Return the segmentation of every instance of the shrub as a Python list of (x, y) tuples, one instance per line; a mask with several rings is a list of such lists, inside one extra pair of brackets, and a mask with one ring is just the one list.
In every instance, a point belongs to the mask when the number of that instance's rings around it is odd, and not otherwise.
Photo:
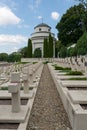
[(8, 90), (8, 87), (1, 87), (0, 91), (1, 90)]
[(64, 71), (70, 70), (72, 69), (67, 67), (65, 68), (58, 66), (55, 65), (54, 68), (55, 66), (55, 70), (64, 70), (62, 71), (66, 70)]
[(71, 71), (66, 74), (67, 75), (83, 75), (83, 73), (79, 71)]
[(75, 78), (70, 78), (67, 80), (87, 80), (87, 78), (85, 77), (79, 77)]

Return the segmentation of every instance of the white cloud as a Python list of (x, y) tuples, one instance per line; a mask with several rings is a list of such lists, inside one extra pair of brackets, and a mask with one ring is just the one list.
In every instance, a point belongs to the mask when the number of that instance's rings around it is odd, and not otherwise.
[(60, 15), (58, 12), (52, 12), (51, 14), (51, 18), (54, 20), (58, 20), (58, 19)]
[(9, 25), (16, 24), (20, 23), (21, 19), (14, 14), (11, 10), (11, 9), (5, 6), (4, 7), (0, 7), (0, 26), (5, 25)]
[(16, 45), (20, 44), (24, 42), (28, 42), (27, 41), (28, 38), (21, 35), (9, 35), (1, 34), (0, 37), (0, 46), (7, 45)]
[(36, 17), (39, 19), (40, 19), (44, 18), (41, 16)]

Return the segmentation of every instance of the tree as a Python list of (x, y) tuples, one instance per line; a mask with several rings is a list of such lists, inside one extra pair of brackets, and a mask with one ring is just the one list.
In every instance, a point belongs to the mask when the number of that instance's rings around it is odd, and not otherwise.
[(83, 19), (83, 14), (85, 13), (85, 9), (83, 5), (81, 4), (77, 5), (76, 5), (72, 7), (68, 10), (67, 10), (66, 14), (63, 15), (60, 21), (56, 26), (56, 29), (59, 31), (58, 36), (58, 37), (62, 44), (66, 46), (67, 45), (71, 44), (72, 43), (76, 43), (77, 41), (82, 35), (84, 31), (83, 28), (83, 22), (85, 22), (81, 19)]
[(44, 55), (42, 56), (45, 58), (47, 58), (48, 49), (48, 45), (47, 47), (48, 43), (47, 38), (44, 38), (43, 51)]
[(27, 56), (27, 47), (24, 47), (20, 49), (19, 50), (18, 52), (20, 53), (22, 58), (26, 58)]
[(78, 1), (82, 4), (83, 4), (86, 9), (87, 9), (87, 0), (75, 0)]
[(74, 48), (70, 47), (72, 48), (67, 49), (67, 56), (69, 57), (73, 56), (77, 56), (77, 52), (76, 47), (72, 47)]
[(41, 49), (40, 48), (36, 48), (34, 52), (34, 57), (39, 58), (41, 58), (42, 54), (41, 53)]
[(8, 54), (6, 53), (0, 53), (0, 61), (7, 61), (8, 57)]
[(65, 58), (67, 55), (67, 48), (64, 46), (62, 46), (59, 52), (59, 56), (63, 58)]
[(84, 33), (80, 39), (78, 41), (76, 45), (77, 55), (83, 55), (87, 54), (87, 32), (84, 32)]
[(27, 56), (28, 58), (32, 58), (32, 44), (31, 39), (28, 39), (28, 43), (27, 52)]
[(50, 33), (49, 36), (49, 46), (48, 44), (49, 52), (49, 57), (53, 57), (53, 39)]
[(8, 57), (8, 62), (14, 62), (17, 61), (15, 62), (21, 61), (21, 54), (17, 52), (15, 52), (11, 53)]
[(83, 20), (84, 22), (83, 27), (86, 31), (87, 29), (87, 0), (76, 0), (78, 1), (84, 6), (85, 10), (85, 14), (83, 14), (82, 22)]

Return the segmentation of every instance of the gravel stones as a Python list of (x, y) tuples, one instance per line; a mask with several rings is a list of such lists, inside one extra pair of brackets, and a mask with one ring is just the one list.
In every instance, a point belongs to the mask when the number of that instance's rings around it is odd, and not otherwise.
[(64, 108), (61, 100), (59, 95), (52, 78), (47, 65), (44, 65), (44, 66), (41, 77), (40, 81), (36, 95), (32, 110), (30, 116), (27, 128), (27, 130), (67, 130), (67, 127), (71, 128), (68, 118), (67, 114)]

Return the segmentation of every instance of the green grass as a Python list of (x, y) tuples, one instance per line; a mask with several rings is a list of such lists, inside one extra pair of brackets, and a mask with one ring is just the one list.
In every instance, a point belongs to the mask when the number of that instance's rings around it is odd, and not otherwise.
[(32, 90), (33, 88), (34, 87), (29, 87), (29, 90)]
[(37, 62), (31, 62), (34, 64), (39, 63)]
[(8, 90), (8, 87), (1, 87), (0, 91), (1, 90)]
[(56, 66), (54, 66), (55, 70), (68, 71), (72, 70), (70, 69), (72, 68), (65, 67), (65, 68), (58, 66), (54, 65)]
[(83, 73), (79, 71), (71, 71), (66, 74), (64, 75), (83, 75)]
[(85, 77), (79, 77), (75, 78), (70, 78), (67, 80), (87, 80), (87, 78)]
[(45, 64), (49, 63), (49, 61), (45, 61), (45, 62), (42, 63)]
[(16, 65), (21, 64), (26, 64), (30, 62), (17, 62)]

